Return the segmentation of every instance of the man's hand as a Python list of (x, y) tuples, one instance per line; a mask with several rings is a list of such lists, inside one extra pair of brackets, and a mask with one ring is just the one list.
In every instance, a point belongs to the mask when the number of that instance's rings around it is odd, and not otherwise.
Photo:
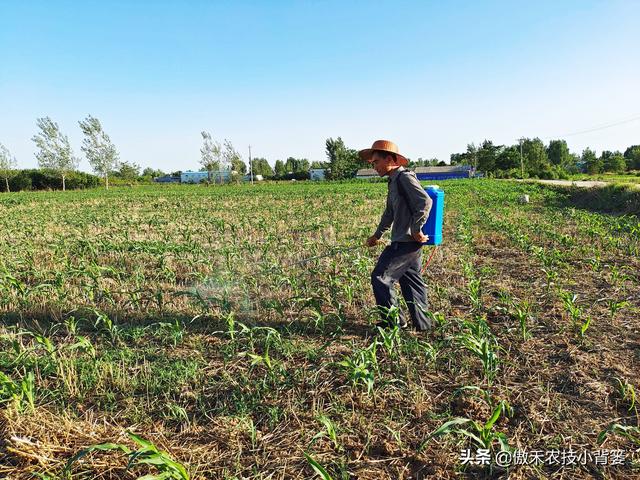
[(378, 244), (380, 240), (374, 235), (372, 235), (366, 240), (366, 244), (368, 247), (372, 247)]
[(426, 235), (421, 231), (415, 233), (413, 233), (412, 236), (415, 241), (421, 243), (425, 243), (427, 242), (429, 237)]

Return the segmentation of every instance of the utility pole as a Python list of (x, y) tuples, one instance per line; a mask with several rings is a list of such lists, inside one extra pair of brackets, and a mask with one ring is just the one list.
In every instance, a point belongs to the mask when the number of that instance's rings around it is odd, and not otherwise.
[(249, 152), (249, 166), (251, 183), (253, 186), (253, 171), (252, 166), (251, 151), (251, 147), (249, 144), (248, 148)]
[(524, 172), (523, 153), (523, 140), (525, 140), (521, 137), (519, 140), (520, 146), (520, 151), (521, 169), (521, 176), (524, 180)]

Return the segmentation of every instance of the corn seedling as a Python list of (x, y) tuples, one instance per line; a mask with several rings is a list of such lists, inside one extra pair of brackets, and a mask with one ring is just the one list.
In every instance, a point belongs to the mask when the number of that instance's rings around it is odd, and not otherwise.
[(359, 349), (350, 357), (338, 363), (346, 372), (349, 378), (354, 386), (361, 384), (366, 387), (368, 395), (372, 393), (374, 385), (375, 374), (378, 370), (378, 366), (376, 353), (378, 342), (374, 341), (370, 346), (364, 349)]
[(516, 319), (519, 323), (522, 336), (525, 341), (532, 336), (531, 335), (528, 329), (527, 322), (530, 317), (530, 310), (531, 306), (528, 302), (522, 301), (524, 302), (518, 303), (514, 302), (512, 306), (514, 315)]
[(500, 451), (510, 451), (507, 438), (505, 434), (494, 430), (494, 425), (501, 416), (512, 416), (512, 407), (505, 401), (500, 401), (493, 409), (492, 414), (486, 422), (482, 423), (468, 418), (458, 417), (446, 422), (426, 438), (422, 443), (419, 450), (423, 449), (429, 441), (440, 436), (452, 434), (466, 437), (472, 441), (478, 448), (493, 449), (493, 445), (497, 441), (500, 446)]
[(565, 310), (569, 315), (572, 321), (573, 325), (577, 324), (581, 318), (583, 314), (583, 310), (576, 304), (577, 295), (562, 291), (560, 294)]
[(5, 374), (0, 371), (0, 404), (9, 401), (13, 401), (16, 408), (21, 413), (27, 405), (32, 413), (35, 408), (35, 378), (33, 372), (28, 372), (19, 383), (13, 380)]
[(581, 337), (584, 337), (586, 332), (590, 326), (592, 320), (592, 316), (586, 316), (580, 327), (580, 333)]
[(400, 331), (398, 325), (394, 325), (394, 327), (390, 329), (386, 329), (379, 327), (377, 327), (378, 338), (379, 337), (381, 341), (379, 343), (386, 351), (390, 358), (395, 359), (398, 357), (398, 348), (401, 338), (399, 333)]
[(127, 445), (112, 443), (106, 443), (90, 446), (82, 450), (72, 457), (67, 463), (65, 467), (65, 473), (70, 472), (72, 465), (87, 455), (95, 451), (119, 451), (127, 455), (129, 459), (127, 470), (134, 466), (147, 465), (157, 470), (159, 474), (149, 474), (138, 478), (138, 480), (189, 480), (190, 477), (185, 467), (171, 458), (166, 452), (160, 450), (151, 442), (135, 434), (128, 432), (128, 437), (141, 448), (132, 451)]
[(464, 347), (475, 355), (481, 361), (485, 377), (490, 384), (497, 373), (499, 362), (496, 341), (484, 319), (478, 318), (476, 322), (463, 322), (468, 329), (458, 337)]
[(630, 411), (635, 409), (636, 395), (634, 386), (624, 379), (616, 378), (618, 385), (618, 391), (622, 398), (622, 400), (628, 402), (629, 406), (628, 410)]
[(617, 301), (612, 299), (608, 301), (608, 303), (609, 311), (612, 319), (615, 317), (618, 312), (625, 308), (629, 305), (629, 301)]
[(326, 469), (312, 457), (308, 453), (304, 452), (304, 455), (307, 461), (312, 468), (317, 477), (318, 477), (322, 480), (333, 480), (332, 476), (328, 473)]
[(600, 432), (597, 438), (597, 442), (600, 446), (610, 434), (618, 434), (628, 439), (637, 445), (640, 445), (640, 428), (635, 426), (628, 426), (617, 423), (611, 423), (607, 428)]
[(325, 436), (329, 438), (333, 444), (334, 448), (338, 451), (342, 450), (337, 437), (336, 427), (332, 420), (326, 415), (319, 415), (317, 419), (324, 427), (324, 429), (316, 433), (312, 439), (312, 442), (319, 438)]
[(467, 287), (468, 289), (468, 296), (471, 302), (473, 309), (477, 311), (481, 310), (482, 306), (481, 293), (481, 280), (476, 278), (469, 280)]

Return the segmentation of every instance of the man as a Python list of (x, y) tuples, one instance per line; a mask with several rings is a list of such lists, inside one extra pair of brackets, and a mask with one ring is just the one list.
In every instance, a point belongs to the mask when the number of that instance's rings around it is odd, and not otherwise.
[[(375, 233), (365, 242), (370, 248), (379, 243), (381, 236), (393, 225), (391, 233), (391, 243), (383, 250), (371, 275), (371, 281), (377, 305), (383, 320), (377, 326), (394, 327), (392, 311), (396, 304), (394, 283), (399, 281), (402, 294), (408, 306), (414, 329), (420, 331), (429, 330), (432, 326), (432, 322), (427, 316), (427, 290), (421, 274), (421, 247), (428, 239), (421, 229), (426, 222), (432, 205), (432, 200), (426, 193), (414, 173), (403, 168), (409, 163), (406, 158), (399, 154), (397, 146), (392, 142), (385, 140), (376, 140), (370, 148), (359, 151), (360, 158), (369, 162), (381, 177), (388, 176), (388, 190), (385, 210)], [(401, 328), (407, 327), (407, 323), (402, 314), (398, 312), (398, 323)]]

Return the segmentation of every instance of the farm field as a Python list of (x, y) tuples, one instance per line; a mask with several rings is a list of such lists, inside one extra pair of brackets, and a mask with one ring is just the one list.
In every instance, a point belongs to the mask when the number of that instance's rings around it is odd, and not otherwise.
[[(640, 386), (640, 219), (630, 215), (609, 215), (574, 206), (567, 191), (538, 184), (484, 180), (440, 182), (445, 192), (445, 239), (425, 271), (435, 328), (434, 332), (376, 331), (369, 275), (382, 248), (361, 246), (374, 230), (384, 207), (385, 183), (306, 183), (222, 186), (161, 186), (66, 192), (39, 192), (0, 195), (0, 479), (45, 479), (151, 479), (268, 479), (325, 478), (341, 479), (496, 478), (529, 479), (640, 478), (640, 427), (636, 394)], [(511, 466), (473, 464), (460, 458), (468, 448), (472, 455), (485, 448), (494, 461), (500, 451), (512, 454)], [(516, 451), (532, 454), (518, 465)], [(520, 195), (528, 193), (531, 203), (519, 204)], [(535, 450), (551, 457), (535, 461)], [(433, 250), (423, 251), (423, 263)], [(577, 455), (593, 455), (583, 462)]]

